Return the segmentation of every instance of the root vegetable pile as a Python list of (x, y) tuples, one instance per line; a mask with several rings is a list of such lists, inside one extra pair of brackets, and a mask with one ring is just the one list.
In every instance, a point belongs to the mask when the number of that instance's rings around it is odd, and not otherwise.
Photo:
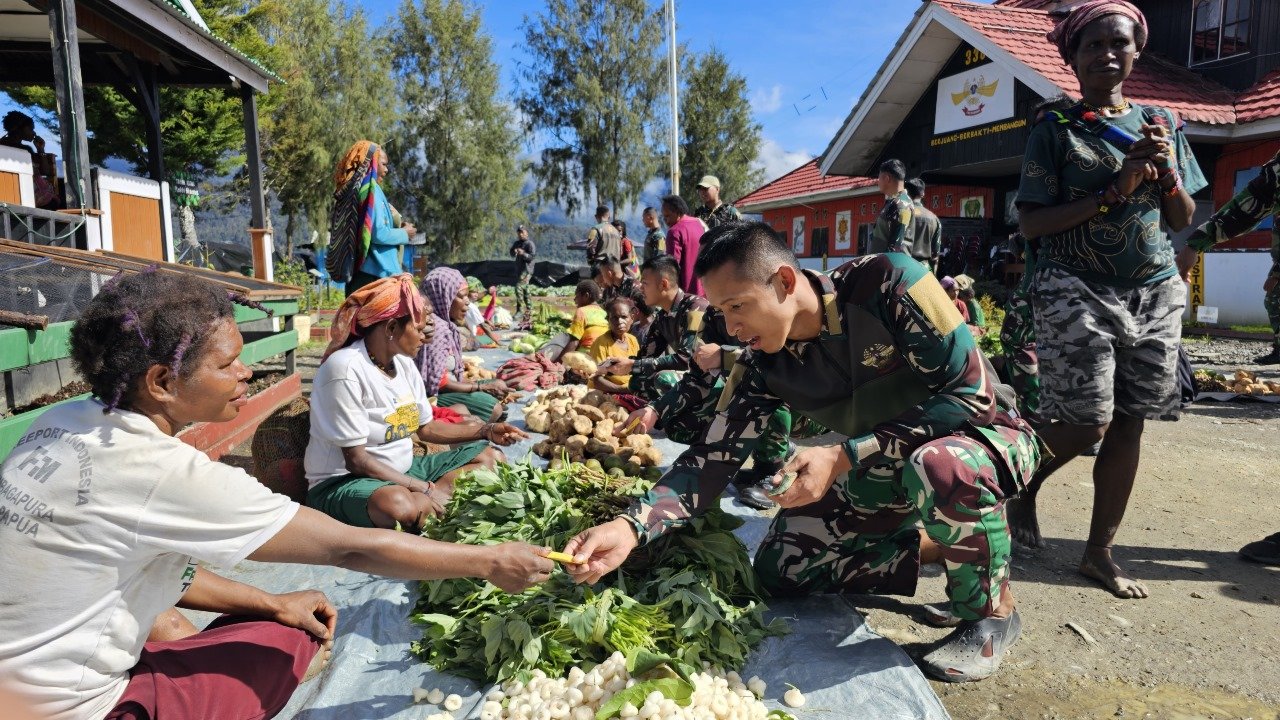
[(679, 674), (671, 670), (660, 657), (644, 653), (615, 653), (604, 662), (589, 669), (574, 665), (564, 677), (550, 677), (541, 671), (534, 671), (526, 681), (510, 680), (489, 691), (479, 709), (479, 720), (605, 720), (609, 718), (669, 720), (794, 720), (793, 716), (783, 710), (770, 710), (759, 700), (767, 687), (757, 676), (745, 683), (737, 673), (705, 667), (699, 672)]
[(483, 368), (483, 360), (473, 356), (463, 356), (464, 367), (463, 380), (467, 382), (475, 382), (481, 380), (492, 379), (496, 377), (496, 372)]
[(514, 390), (529, 391), (539, 388), (551, 388), (560, 384), (564, 376), (564, 367), (539, 353), (535, 353), (527, 357), (518, 357), (507, 361), (498, 369), (496, 376)]
[(580, 386), (570, 386), (539, 393), (525, 408), (525, 423), (529, 430), (549, 435), (547, 439), (534, 445), (533, 452), (541, 457), (549, 459), (553, 467), (563, 462), (585, 462), (589, 467), (617, 475), (644, 476), (655, 481), (661, 474), (656, 467), (662, 463), (662, 454), (647, 434), (635, 433), (619, 438), (613, 432), (627, 420), (628, 412), (610, 400), (607, 394)]
[[(715, 668), (740, 669), (751, 649), (766, 637), (786, 632), (781, 622), (765, 623), (761, 590), (744, 546), (731, 532), (742, 522), (716, 509), (635, 552), (623, 567), (593, 587), (578, 585), (560, 568), (545, 583), (518, 594), (509, 594), (474, 578), (424, 581), (413, 621), (425, 627), (424, 638), (413, 645), (413, 652), (436, 668), (480, 681), (529, 680), (536, 669), (561, 678), (576, 665), (587, 667), (606, 661), (613, 653), (657, 653), (686, 675), (706, 662)], [(611, 476), (579, 464), (544, 471), (525, 463), (475, 471), (462, 478), (444, 516), (429, 522), (423, 533), (436, 540), (474, 544), (519, 540), (559, 549), (581, 530), (610, 519), (652, 486), (648, 481)]]
[(1198, 370), (1194, 373), (1197, 390), (1201, 392), (1228, 392), (1243, 395), (1257, 395), (1261, 396), (1280, 395), (1280, 382), (1259, 380), (1255, 373), (1237, 369), (1230, 378), (1222, 374), (1217, 374), (1207, 370)]

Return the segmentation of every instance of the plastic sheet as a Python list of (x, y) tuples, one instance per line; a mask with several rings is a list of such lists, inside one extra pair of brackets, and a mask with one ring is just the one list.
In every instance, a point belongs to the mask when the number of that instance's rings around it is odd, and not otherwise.
[[(422, 687), (460, 695), (464, 703), (454, 718), (475, 718), (487, 686), (435, 671), (409, 654), (410, 643), (421, 637), (421, 630), (407, 620), (416, 599), (415, 583), (392, 581), (334, 568), (244, 562), (228, 575), (275, 593), (312, 587), (324, 591), (340, 611), (333, 660), (319, 677), (299, 688), (280, 717), (302, 720), (416, 720), (438, 711), (433, 705), (412, 705), (412, 689)], [(785, 618), (792, 631), (782, 638), (770, 638), (752, 655), (742, 677), (758, 675), (767, 682), (766, 705), (782, 708), (781, 698), (789, 682), (805, 692), (806, 706), (791, 711), (798, 719), (847, 718), (946, 720), (950, 718), (924, 677), (900, 647), (870, 631), (857, 609), (841, 596), (818, 596), (804, 599), (769, 601), (771, 615)], [(753, 552), (767, 531), (768, 518), (725, 497), (721, 507), (746, 521), (737, 534)], [(685, 448), (664, 438), (654, 438), (668, 464)], [(479, 352), (491, 369), (513, 355), (504, 350)], [(539, 435), (506, 450), (512, 459), (524, 458)], [(511, 421), (523, 425), (521, 407), (511, 406)]]

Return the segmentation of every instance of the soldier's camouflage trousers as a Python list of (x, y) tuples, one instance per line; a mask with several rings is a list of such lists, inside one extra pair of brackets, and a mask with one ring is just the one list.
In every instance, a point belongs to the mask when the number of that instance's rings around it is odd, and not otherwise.
[[(1278, 282), (1264, 295), (1264, 307), (1267, 313), (1272, 331), (1274, 336), (1273, 341), (1276, 347), (1280, 349), (1280, 282)], [(1270, 276), (1280, 276), (1280, 263), (1273, 264)]]
[(514, 288), (515, 300), (515, 313), (518, 314), (523, 310), (527, 314), (532, 313), (532, 307), (530, 301), (530, 292), (529, 288), (531, 279), (531, 273), (520, 273)]
[(1004, 365), (1011, 386), (1017, 395), (1019, 412), (1026, 418), (1035, 418), (1039, 407), (1040, 395), (1040, 384), (1034, 323), (1031, 304), (1026, 295), (1015, 290), (1009, 297), (1005, 310), (1006, 314), (1001, 329), (1000, 338), (1004, 353)]
[(765, 587), (778, 596), (829, 592), (914, 595), (919, 572), (920, 528), (941, 547), (947, 575), (947, 592), (953, 614), (966, 621), (990, 616), (999, 603), (1000, 592), (1009, 580), (1010, 538), (1004, 510), (1005, 499), (1022, 488), (1040, 464), (1040, 445), (1027, 425), (1020, 429), (1001, 427), (950, 435), (922, 445), (903, 463), (881, 465), (845, 475), (818, 503), (781, 511), (775, 519), (757, 555), (754, 566)]

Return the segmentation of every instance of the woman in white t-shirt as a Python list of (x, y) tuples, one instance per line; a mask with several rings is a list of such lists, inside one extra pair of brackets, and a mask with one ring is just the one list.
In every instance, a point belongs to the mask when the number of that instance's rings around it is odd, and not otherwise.
[[(244, 344), (234, 320), (234, 302), (247, 303), (216, 285), (188, 276), (151, 271), (111, 282), (88, 304), (71, 332), (71, 357), (95, 397), (51, 407), (29, 429), (0, 468), (0, 666), (0, 677), (43, 717), (64, 720), (139, 718), (264, 718), (276, 715), (331, 641), (337, 613), (316, 590), (275, 595), (212, 574), (203, 563), (230, 568), (242, 560), (338, 565), (354, 570), (407, 579), (484, 577), (508, 592), (545, 580), (552, 566), (543, 549), (519, 543), (483, 547), (434, 542), (413, 534), (350, 527), (268, 490), (240, 469), (217, 463), (174, 437), (188, 423), (230, 421), (244, 404), (250, 373), (238, 358)], [(226, 614), (203, 631), (156, 622), (175, 606)], [(164, 625), (166, 642), (148, 634)]]
[[(435, 320), (409, 274), (377, 280), (348, 297), (336, 315), (330, 343), (311, 387), (311, 436), (304, 459), (309, 489), (305, 504), (346, 523), (363, 527), (418, 528), (424, 518), (442, 512), (457, 476), (476, 467), (491, 467), (506, 457), (486, 440), (506, 446), (527, 435), (507, 423), (451, 424), (433, 421), (432, 408), (423, 381), (413, 358), (435, 331)], [(425, 442), (457, 445), (441, 453), (414, 457), (414, 436)]]

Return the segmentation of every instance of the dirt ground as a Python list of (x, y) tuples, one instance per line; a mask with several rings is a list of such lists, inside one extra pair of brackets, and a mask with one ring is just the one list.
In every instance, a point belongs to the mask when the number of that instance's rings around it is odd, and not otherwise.
[[(1280, 685), (1276, 681), (1276, 648), (1280, 648), (1280, 570), (1242, 561), (1235, 552), (1243, 544), (1280, 530), (1280, 492), (1275, 455), (1280, 434), (1280, 405), (1224, 403), (1195, 405), (1179, 422), (1148, 423), (1138, 482), (1117, 542), (1117, 559), (1148, 585), (1150, 599), (1121, 601), (1077, 573), (1092, 505), (1091, 458), (1078, 458), (1053, 477), (1039, 495), (1040, 521), (1047, 545), (1039, 550), (1015, 548), (1013, 587), (1023, 621), (1022, 635), (997, 676), (975, 685), (933, 684), (955, 720), (1006, 718), (1248, 718), (1273, 720), (1280, 716)], [(918, 622), (919, 603), (944, 600), (942, 576), (923, 579), (916, 599), (869, 598), (862, 606), (872, 627), (918, 657), (946, 633)], [(1065, 625), (1069, 621), (1086, 630), (1093, 643)]]
[[(1015, 547), (1013, 587), (1023, 621), (1022, 636), (995, 677), (970, 685), (932, 684), (955, 720), (1141, 718), (1168, 720), (1225, 719), (1280, 720), (1280, 684), (1276, 679), (1280, 634), (1280, 570), (1240, 560), (1236, 552), (1241, 545), (1280, 530), (1280, 403), (1196, 403), (1178, 422), (1148, 423), (1137, 485), (1116, 545), (1116, 559), (1149, 586), (1150, 599), (1119, 600), (1076, 572), (1086, 536), (1092, 502), (1092, 458), (1078, 458), (1053, 477), (1039, 494), (1040, 522), (1047, 546), (1037, 550)], [(863, 598), (859, 604), (873, 628), (917, 658), (947, 633), (919, 622), (920, 605), (945, 600), (942, 573), (926, 572), (915, 598)], [(299, 367), (308, 383), (322, 348), (314, 344), (299, 356)], [(1280, 368), (1212, 363), (1217, 369), (1260, 369), (1268, 379), (1280, 379)], [(1257, 342), (1241, 349), (1241, 357), (1259, 354)], [(1065, 625), (1070, 621), (1088, 633), (1088, 639)]]

